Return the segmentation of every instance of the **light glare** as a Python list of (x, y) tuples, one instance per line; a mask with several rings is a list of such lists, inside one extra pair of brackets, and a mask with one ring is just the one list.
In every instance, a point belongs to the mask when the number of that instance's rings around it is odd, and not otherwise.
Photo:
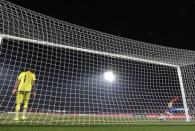
[(108, 71), (104, 73), (104, 79), (110, 82), (112, 82), (113, 81), (115, 77), (112, 71)]

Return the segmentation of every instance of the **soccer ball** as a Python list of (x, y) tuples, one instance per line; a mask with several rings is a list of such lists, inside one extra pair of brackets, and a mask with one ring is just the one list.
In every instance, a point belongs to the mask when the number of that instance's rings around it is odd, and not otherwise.
[(159, 121), (160, 119), (163, 123), (166, 119), (165, 115), (160, 115), (159, 117)]

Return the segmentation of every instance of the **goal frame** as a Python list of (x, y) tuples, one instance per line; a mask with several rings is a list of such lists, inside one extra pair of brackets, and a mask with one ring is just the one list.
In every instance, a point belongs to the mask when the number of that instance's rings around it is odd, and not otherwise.
[(1, 34), (0, 35), (0, 46), (2, 43), (3, 39), (9, 39), (21, 41), (26, 42), (40, 44), (42, 45), (53, 46), (61, 48), (70, 49), (80, 51), (96, 54), (111, 56), (116, 58), (120, 58), (132, 60), (136, 61), (149, 63), (154, 64), (160, 65), (173, 67), (177, 69), (177, 73), (179, 81), (180, 89), (182, 97), (183, 107), (185, 115), (186, 122), (189, 122), (190, 120), (190, 116), (188, 111), (188, 107), (186, 97), (183, 81), (181, 70), (181, 67), (179, 65), (175, 65), (167, 63), (165, 63), (157, 61), (148, 60), (134, 57), (130, 56), (122, 55), (118, 54), (114, 54), (106, 52), (95, 51), (95, 50), (84, 49), (76, 47), (63, 45), (55, 43), (48, 42), (37, 40), (35, 40), (27, 38), (18, 37), (9, 35)]

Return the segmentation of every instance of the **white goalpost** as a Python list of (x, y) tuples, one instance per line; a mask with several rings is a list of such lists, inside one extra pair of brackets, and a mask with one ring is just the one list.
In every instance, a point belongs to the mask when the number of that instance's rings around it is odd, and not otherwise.
[(190, 121), (190, 117), (189, 116), (187, 104), (186, 99), (184, 87), (182, 77), (181, 71), (180, 67), (177, 67), (177, 69), (179, 80), (181, 92), (183, 104), (184, 111), (185, 113), (186, 121), (189, 122)]
[[(195, 75), (195, 52), (191, 51), (161, 46), (120, 37), (82, 27), (52, 18), (24, 8), (3, 0), (0, 0), (0, 99), (0, 125), (5, 124), (58, 125), (91, 125), (118, 124), (122, 125), (127, 124), (189, 124), (194, 124), (195, 120), (195, 89), (194, 85)], [(11, 94), (16, 80), (20, 72), (24, 71), (25, 68), (31, 68), (34, 72), (36, 76), (36, 97), (30, 97), (27, 110), (27, 120), (14, 121), (16, 97)], [(21, 104), (21, 113), (23, 108), (23, 104)]]

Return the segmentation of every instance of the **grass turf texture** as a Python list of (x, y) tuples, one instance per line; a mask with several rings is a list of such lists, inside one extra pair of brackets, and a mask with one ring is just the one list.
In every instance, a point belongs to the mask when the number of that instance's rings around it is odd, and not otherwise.
[[(167, 120), (163, 122), (158, 119), (139, 118), (117, 117), (110, 117), (85, 116), (81, 116), (52, 114), (40, 114), (28, 113), (27, 118), (27, 120), (20, 120), (17, 122), (13, 120), (15, 114), (11, 113), (0, 113), (0, 131), (21, 131), (25, 130), (26, 131), (65, 131), (63, 130), (72, 131), (195, 131), (195, 121), (192, 121), (188, 123), (184, 122), (186, 121), (181, 119), (179, 120)], [(148, 123), (152, 123), (153, 124), (148, 124)]]
[(193, 131), (195, 130), (195, 126), (189, 125), (191, 126), (160, 126), (154, 125), (156, 126), (149, 125), (151, 126), (86, 126), (78, 127), (80, 126), (73, 127), (75, 126), (70, 127), (62, 126), (56, 127), (58, 126), (28, 126), (30, 127), (24, 126), (25, 127), (19, 126), (0, 126), (0, 131)]

